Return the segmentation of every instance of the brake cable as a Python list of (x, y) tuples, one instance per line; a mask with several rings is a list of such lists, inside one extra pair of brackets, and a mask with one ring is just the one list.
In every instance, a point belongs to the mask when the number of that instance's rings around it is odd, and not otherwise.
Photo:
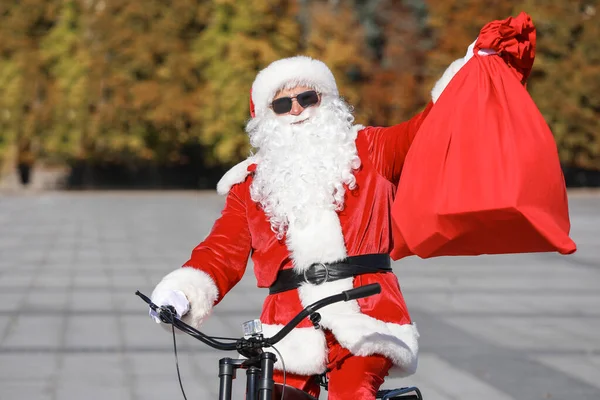
[(283, 380), (281, 398), (281, 400), (284, 400), (284, 396), (286, 384), (286, 371), (284, 359), (279, 351), (275, 346), (271, 345), (270, 347), (274, 349), (278, 355), (280, 359), (282, 364)]
[(178, 359), (177, 346), (176, 346), (175, 325), (171, 324), (173, 340), (174, 349), (174, 353), (175, 357), (177, 374), (179, 383), (184, 399), (184, 400), (188, 400), (187, 399), (182, 383), (179, 366)]
[[(177, 347), (176, 343), (175, 324), (174, 325), (172, 310), (170, 316), (171, 319), (170, 324), (171, 324), (173, 341), (175, 361), (178, 380), (182, 393), (184, 400), (188, 400), (187, 399), (182, 383), (179, 365)], [(271, 345), (270, 346), (278, 355), (282, 363), (283, 381), (281, 397), (281, 400), (285, 400), (284, 399), (286, 380), (286, 370), (285, 363), (283, 357), (279, 351), (275, 346)], [(212, 337), (213, 339), (238, 340), (238, 339), (222, 337)]]

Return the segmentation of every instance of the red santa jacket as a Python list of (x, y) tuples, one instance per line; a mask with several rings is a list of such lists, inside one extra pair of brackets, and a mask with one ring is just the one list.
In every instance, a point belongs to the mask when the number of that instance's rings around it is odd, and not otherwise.
[[(262, 208), (251, 199), (249, 190), (253, 177), (252, 158), (236, 166), (224, 176), (217, 190), (227, 194), (224, 209), (206, 239), (195, 248), (184, 267), (166, 276), (157, 287), (183, 290), (192, 307), (183, 320), (197, 327), (211, 310), (243, 277), (250, 256), (252, 260), (258, 287), (267, 288), (274, 282), (279, 271), (292, 267), (292, 259), (298, 265), (307, 265), (317, 262), (333, 262), (348, 256), (375, 253), (389, 253), (393, 246), (390, 211), (406, 154), (418, 129), (431, 107), (431, 102), (424, 111), (408, 121), (391, 127), (357, 127), (356, 146), (361, 165), (354, 173), (357, 185), (355, 190), (347, 190), (343, 211), (316, 210), (312, 220), (304, 228), (295, 230), (289, 242), (277, 239)], [(298, 289), (266, 296), (260, 317), (265, 335), (270, 336), (275, 333), (305, 306), (324, 297), (361, 285), (377, 282), (382, 286), (381, 295), (332, 305), (321, 310), (321, 325), (332, 332), (341, 345), (358, 355), (382, 354), (391, 359), (404, 375), (413, 373), (416, 368), (419, 334), (411, 320), (396, 277), (393, 273), (365, 275), (316, 285), (306, 284)], [(315, 328), (306, 320), (277, 346), (289, 372), (306, 375), (323, 373), (327, 362), (327, 347), (323, 332)]]

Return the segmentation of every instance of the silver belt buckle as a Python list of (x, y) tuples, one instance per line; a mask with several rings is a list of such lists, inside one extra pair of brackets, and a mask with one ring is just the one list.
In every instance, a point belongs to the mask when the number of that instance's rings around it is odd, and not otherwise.
[(329, 273), (328, 266), (324, 263), (313, 263), (309, 268), (315, 267), (315, 271), (317, 267), (322, 267), (325, 271), (325, 276), (323, 281), (314, 283), (309, 281), (307, 275), (308, 268), (303, 273), (303, 275), (305, 282), (310, 283), (316, 285), (320, 285), (328, 281), (329, 277)]

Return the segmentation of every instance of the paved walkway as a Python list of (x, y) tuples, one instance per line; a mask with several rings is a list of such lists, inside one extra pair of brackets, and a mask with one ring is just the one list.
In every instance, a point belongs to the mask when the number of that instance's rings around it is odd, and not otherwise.
[[(196, 243), (206, 235), (224, 200), (208, 192), (84, 193), (0, 194), (0, 400), (182, 399), (176, 377), (170, 336), (148, 319), (144, 305), (134, 294), (136, 288), (148, 294), (156, 282), (166, 273), (183, 263)], [(571, 196), (572, 235), (580, 247), (576, 254), (568, 257), (551, 254), (462, 258), (406, 259), (394, 265), (407, 301), (422, 334), (419, 373), (406, 380), (389, 380), (385, 387), (419, 385), (426, 400), (475, 400), (600, 399), (600, 196), (579, 194)], [(217, 359), (223, 356), (186, 337), (179, 336), (181, 369), (188, 399), (213, 399), (217, 391)], [(217, 308), (204, 329), (209, 334), (235, 335), (240, 332), (239, 323), (257, 316), (265, 293), (255, 287), (250, 267), (246, 277)], [(235, 385), (243, 389), (243, 374)]]

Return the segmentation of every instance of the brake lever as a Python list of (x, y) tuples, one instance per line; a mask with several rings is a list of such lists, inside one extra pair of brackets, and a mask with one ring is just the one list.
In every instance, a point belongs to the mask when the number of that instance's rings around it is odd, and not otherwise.
[(135, 292), (136, 295), (140, 297), (143, 301), (147, 303), (152, 310), (158, 312), (157, 310), (159, 307), (151, 301), (151, 299), (142, 293), (139, 290)]
[(160, 320), (164, 323), (172, 324), (176, 318), (177, 314), (176, 310), (173, 306), (169, 305), (165, 306), (158, 306), (153, 303), (151, 299), (142, 293), (137, 290), (135, 294), (139, 296), (143, 301), (147, 303), (150, 308), (157, 313)]

